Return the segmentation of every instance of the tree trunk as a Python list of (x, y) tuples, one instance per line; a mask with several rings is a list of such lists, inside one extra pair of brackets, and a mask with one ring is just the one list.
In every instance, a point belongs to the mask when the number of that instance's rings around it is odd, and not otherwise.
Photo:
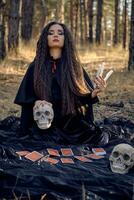
[(70, 26), (72, 34), (76, 43), (77, 40), (78, 32), (78, 16), (79, 4), (78, 0), (70, 0)]
[(19, 24), (20, 18), (19, 14), (20, 0), (10, 0), (9, 16), (8, 23), (8, 46), (9, 50), (12, 49), (16, 49), (17, 45), (18, 47), (19, 39)]
[(40, 24), (41, 30), (42, 30), (45, 24), (46, 20), (47, 13), (47, 9), (45, 0), (41, 0), (42, 16), (41, 23)]
[(5, 58), (6, 54), (5, 40), (5, 29), (4, 24), (0, 24), (0, 60)]
[(56, 20), (61, 22), (64, 23), (64, 0), (59, 0), (56, 6)]
[(80, 42), (83, 43), (84, 36), (83, 25), (83, 9), (84, 1), (83, 0), (79, 0), (80, 16)]
[(22, 15), (21, 31), (21, 36), (23, 40), (28, 41), (31, 39), (32, 35), (33, 21), (34, 5), (34, 0), (23, 0), (22, 3), (22, 11), (21, 9)]
[(132, 0), (131, 13), (131, 26), (130, 37), (129, 52), (129, 59), (128, 66), (128, 70), (134, 70), (134, 0)]
[(88, 0), (88, 10), (89, 24), (89, 43), (91, 43), (92, 45), (93, 41), (93, 0)]
[(127, 27), (127, 0), (125, 0), (124, 6), (123, 9), (123, 47), (125, 50), (126, 46), (126, 39), (127, 35), (126, 31)]
[(5, 25), (4, 20), (4, 7), (5, 5), (3, 1), (1, 2), (0, 3), (0, 60), (4, 59), (6, 55), (5, 39), (5, 26), (4, 23)]
[(87, 41), (87, 0), (84, 0), (84, 6), (83, 4), (84, 8), (84, 40)]
[(119, 30), (118, 32), (119, 24), (119, 0), (115, 0), (115, 18), (114, 16), (115, 20), (114, 31), (114, 36), (113, 40), (114, 46), (118, 44), (119, 42)]
[(70, 26), (72, 34), (73, 34), (74, 28), (74, 11), (73, 13), (74, 10), (74, 6), (73, 8), (74, 4), (73, 5), (74, 1), (72, 0), (70, 0)]
[(77, 42), (77, 38), (78, 34), (77, 35), (78, 29), (78, 14), (79, 8), (79, 4), (77, 0), (75, 0), (74, 9), (74, 36), (75, 42)]
[[(105, 14), (103, 18), (103, 39), (105, 46), (107, 43), (107, 15)], [(112, 39), (113, 41), (113, 38)]]
[(101, 28), (102, 18), (102, 14), (103, 4), (103, 0), (97, 0), (97, 12), (96, 27), (96, 43), (99, 44), (101, 43), (101, 38), (102, 32)]

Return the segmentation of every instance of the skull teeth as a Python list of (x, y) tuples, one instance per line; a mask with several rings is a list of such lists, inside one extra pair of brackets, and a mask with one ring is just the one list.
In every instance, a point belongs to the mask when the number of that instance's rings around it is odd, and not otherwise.
[(112, 167), (116, 169), (124, 170), (126, 168), (125, 165), (120, 165), (114, 164)]

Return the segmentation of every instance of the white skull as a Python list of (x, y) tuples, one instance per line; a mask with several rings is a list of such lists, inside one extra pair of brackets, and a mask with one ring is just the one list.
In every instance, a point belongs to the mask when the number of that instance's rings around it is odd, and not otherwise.
[(110, 165), (112, 172), (117, 173), (123, 174), (128, 173), (129, 169), (133, 167), (134, 165), (134, 148), (130, 145), (122, 143), (123, 144), (116, 145), (113, 150), (109, 158), (110, 162)]
[(37, 101), (36, 101), (34, 106), (33, 109), (33, 114), (34, 120), (35, 120), (37, 124), (40, 129), (48, 129), (50, 127), (54, 117), (54, 113), (53, 111), (52, 104), (44, 100), (40, 101), (41, 100)]

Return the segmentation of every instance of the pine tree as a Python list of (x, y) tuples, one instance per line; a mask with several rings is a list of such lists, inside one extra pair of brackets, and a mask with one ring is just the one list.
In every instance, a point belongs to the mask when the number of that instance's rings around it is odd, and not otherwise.
[(32, 21), (33, 21), (34, 5), (34, 0), (30, 1), (32, 0), (23, 0), (22, 3), (22, 7), (21, 11), (22, 15), (21, 32), (21, 36), (23, 40), (28, 41), (31, 39), (32, 35), (32, 31), (33, 25)]
[(10, 0), (9, 12), (8, 21), (8, 46), (9, 50), (12, 49), (16, 49), (18, 47), (19, 41), (19, 28), (20, 16), (19, 12), (20, 4), (20, 0)]
[(101, 31), (102, 24), (102, 19), (103, 5), (103, 0), (97, 0), (97, 12), (96, 27), (96, 43), (100, 44), (101, 42), (102, 29)]

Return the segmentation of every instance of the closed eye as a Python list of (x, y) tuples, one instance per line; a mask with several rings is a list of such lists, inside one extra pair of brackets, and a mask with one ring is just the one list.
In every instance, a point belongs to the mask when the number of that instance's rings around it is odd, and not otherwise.
[[(50, 30), (48, 33), (48, 35), (54, 35), (55, 34), (54, 30)], [(58, 30), (58, 33), (56, 34), (60, 35), (64, 35), (64, 32), (62, 30)]]

